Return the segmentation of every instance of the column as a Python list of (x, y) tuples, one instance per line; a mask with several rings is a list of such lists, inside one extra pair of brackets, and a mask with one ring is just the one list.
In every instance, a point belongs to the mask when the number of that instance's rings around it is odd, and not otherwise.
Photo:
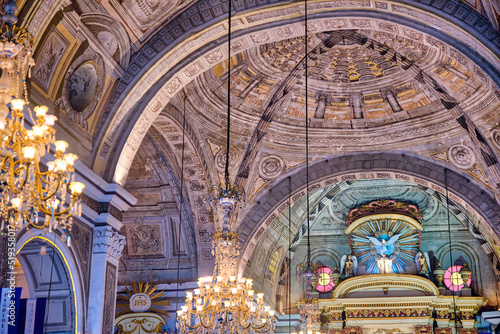
[(252, 79), (249, 84), (239, 95), (240, 98), (245, 99), (252, 90), (258, 85), (259, 85), (262, 80), (262, 78), (258, 76)]
[(319, 119), (324, 119), (325, 112), (326, 110), (326, 106), (328, 102), (328, 95), (323, 93), (319, 93), (317, 97), (317, 107), (315, 111), (314, 118)]
[(399, 112), (403, 110), (398, 101), (395, 93), (391, 90), (386, 90), (384, 96), (384, 97), (387, 101), (391, 107), (394, 113)]
[(361, 119), (364, 117), (363, 114), (363, 103), (361, 94), (353, 94), (352, 96), (351, 94), (350, 104), (352, 108), (353, 112), (353, 118), (356, 119)]
[(104, 225), (94, 227), (92, 264), (90, 284), (89, 309), (88, 318), (88, 327), (91, 333), (113, 334), (114, 330), (114, 325), (117, 283), (118, 273), (118, 266), (125, 243), (125, 237), (121, 235), (110, 225)]

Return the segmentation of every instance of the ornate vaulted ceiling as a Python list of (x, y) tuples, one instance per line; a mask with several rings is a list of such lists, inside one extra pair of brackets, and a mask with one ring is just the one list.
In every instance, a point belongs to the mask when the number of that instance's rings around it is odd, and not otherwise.
[[(326, 189), (333, 184), (362, 179), (403, 180), (406, 188), (420, 185), (444, 194), (443, 168), (451, 170), (458, 185), (469, 181), (468, 187), (457, 186), (453, 193), (463, 210), (480, 221), (481, 233), (494, 235), (488, 241), (494, 249), (500, 210), (496, 201), (500, 179), (500, 132), (498, 111), (500, 106), (500, 39), (496, 4), (488, 0), (471, 3), (448, 1), (317, 1), (309, 3), (307, 93), (305, 87), (304, 3), (280, 1), (236, 1), (229, 62), (227, 39), (227, 3), (219, 1), (72, 1), (69, 6), (53, 0), (22, 8), (20, 16), (25, 27), (34, 34), (37, 67), (30, 82), (32, 101), (50, 106), (60, 118), (60, 127), (83, 163), (102, 178), (121, 184), (139, 200), (137, 206), (124, 215), (125, 233), (135, 237), (127, 246), (124, 262), (129, 270), (120, 277), (126, 282), (140, 277), (142, 263), (159, 270), (147, 273), (164, 280), (179, 265), (192, 278), (211, 271), (210, 235), (214, 229), (212, 212), (206, 205), (207, 189), (220, 181), (225, 161), (227, 91), (231, 94), (230, 178), (247, 190), (247, 205), (238, 220), (238, 230), (244, 242), (241, 273), (265, 231), (282, 212), (290, 188), (294, 203), (304, 196), (306, 112), (310, 123), (309, 141), (312, 190)], [(75, 99), (76, 81), (89, 75), (96, 93), (82, 101)], [(157, 239), (157, 235), (174, 238), (180, 232), (186, 247)], [(182, 210), (182, 231), (175, 231)], [(153, 253), (144, 263), (145, 251)], [(173, 253), (183, 255), (175, 260)]]

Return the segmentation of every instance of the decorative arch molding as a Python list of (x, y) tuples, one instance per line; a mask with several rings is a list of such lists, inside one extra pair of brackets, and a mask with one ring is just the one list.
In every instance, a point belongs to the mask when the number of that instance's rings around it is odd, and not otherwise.
[[(157, 53), (149, 62), (143, 57), (147, 64), (157, 64), (147, 72), (137, 65), (135, 75), (125, 74), (124, 79), (113, 95), (106, 111), (110, 116), (107, 121), (106, 131), (98, 134), (96, 146), (100, 148), (94, 152), (93, 162), (94, 167), (102, 165), (101, 157), (105, 162), (104, 177), (122, 183), (126, 178), (130, 164), (125, 157), (136, 151), (143, 136), (139, 130), (139, 126), (147, 129), (160, 111), (180, 89), (190, 82), (200, 73), (207, 70), (210, 66), (227, 58), (226, 27), (221, 24), (215, 24), (183, 41), (178, 45), (163, 49), (163, 54)], [(315, 2), (317, 12), (311, 21), (327, 18), (366, 18), (388, 20), (424, 32), (433, 38), (433, 42), (450, 44), (455, 46), (479, 68), (490, 74), (489, 85), (500, 87), (500, 75), (493, 64), (497, 63), (500, 51), (493, 41), (498, 35), (497, 31), (491, 30), (491, 39), (484, 37), (473, 37), (478, 33), (462, 21), (449, 18), (449, 22), (441, 19), (452, 14), (435, 16), (419, 11), (418, 7), (408, 7), (398, 2), (387, 4), (387, 12), (381, 13), (379, 9), (371, 9), (371, 2), (359, 1), (359, 8), (347, 10), (331, 7), (329, 2)], [(234, 19), (244, 22), (239, 29), (233, 33), (237, 47), (233, 48), (235, 53), (266, 43), (265, 39), (252, 38), (257, 31), (263, 32), (275, 30), (282, 27), (301, 23), (299, 5), (295, 4), (271, 9), (253, 15), (253, 12), (246, 12)], [(105, 147), (107, 152), (114, 151), (108, 148), (113, 146), (115, 155), (99, 154)], [(322, 26), (316, 32), (337, 29)], [(270, 23), (271, 11), (278, 18)], [(436, 8), (424, 6), (428, 11), (435, 12)], [(469, 45), (461, 41), (465, 39)], [(190, 53), (189, 57), (182, 56)], [(430, 21), (434, 27), (429, 26)], [(137, 110), (145, 112), (133, 112)]]
[[(319, 249), (315, 248), (311, 250), (311, 263), (315, 263), (319, 257), (324, 256), (328, 257), (332, 260), (336, 267), (338, 264), (340, 267), (340, 262), (341, 256), (338, 252), (332, 249)], [(296, 253), (292, 253), (292, 258), (293, 256)]]
[[(444, 186), (446, 167), (414, 155), (390, 153), (362, 153), (364, 154), (347, 155), (321, 161), (309, 167), (309, 191), (350, 180), (389, 179), (395, 179), (417, 184), (434, 190), (444, 196), (446, 192)], [(237, 230), (244, 246), (238, 272), (242, 273), (253, 250), (266, 230), (278, 216), (282, 212), (288, 208), (288, 195), (289, 179), (283, 178), (275, 183), (268, 193), (264, 194), (250, 207), (243, 214)], [(476, 227), (488, 244), (499, 243), (500, 206), (490, 192), (474, 181), (467, 178), (461, 174), (448, 170), (449, 197), (482, 222)], [(303, 169), (291, 176), (291, 205), (306, 195), (306, 171)]]
[[(25, 232), (20, 235), (16, 243), (16, 256), (21, 251), (26, 244), (33, 240), (41, 240), (51, 245), (51, 246), (60, 256), (64, 264), (70, 278), (71, 290), (73, 295), (74, 319), (74, 324), (75, 324), (73, 333), (77, 334), (83, 332), (86, 319), (86, 315), (82, 306), (86, 305), (85, 300), (85, 295), (83, 291), (83, 285), (80, 267), (77, 258), (71, 249), (56, 236), (52, 233), (45, 236), (38, 230), (28, 232)], [(52, 235), (53, 240), (49, 239)]]

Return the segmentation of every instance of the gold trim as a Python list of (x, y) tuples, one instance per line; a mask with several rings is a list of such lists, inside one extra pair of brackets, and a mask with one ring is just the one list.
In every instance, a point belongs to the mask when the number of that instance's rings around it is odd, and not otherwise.
[(409, 216), (398, 213), (384, 213), (382, 214), (376, 214), (364, 216), (357, 219), (352, 222), (346, 229), (344, 233), (349, 234), (351, 233), (360, 226), (370, 220), (383, 219), (401, 220), (418, 230), (424, 230), (421, 224), (415, 219)]

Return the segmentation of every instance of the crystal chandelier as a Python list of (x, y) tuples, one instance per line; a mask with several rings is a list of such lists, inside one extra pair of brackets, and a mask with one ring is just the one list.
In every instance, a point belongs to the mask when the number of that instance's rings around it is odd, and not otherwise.
[[(186, 302), (177, 313), (177, 325), (181, 333), (197, 334), (234, 333), (243, 334), (266, 333), (273, 333), (275, 325), (274, 314), (270, 307), (263, 304), (264, 293), (254, 293), (251, 279), (237, 278), (237, 263), (239, 255), (239, 236), (234, 230), (234, 211), (243, 204), (245, 195), (244, 188), (238, 185), (231, 185), (229, 178), (230, 120), (230, 77), (229, 73), (231, 58), (229, 54), (228, 61), (228, 88), (226, 152), (224, 182), (209, 189), (209, 201), (218, 216), (216, 227), (216, 232), (213, 236), (212, 251), (215, 261), (213, 276), (198, 279), (199, 288), (194, 290), (194, 297), (192, 292), (187, 292)], [(228, 38), (228, 50), (231, 51), (231, 1), (229, 1)]]
[[(74, 181), (74, 162), (79, 158), (74, 154), (65, 152), (69, 144), (63, 141), (55, 141), (55, 130), (53, 126), (57, 118), (52, 115), (47, 115), (48, 108), (44, 106), (35, 107), (33, 111), (28, 106), (27, 90), (25, 79), (34, 63), (31, 45), (31, 37), (28, 32), (15, 26), (17, 19), (15, 13), (18, 9), (14, 0), (9, 0), (5, 6), (5, 13), (2, 18), (4, 23), (0, 40), (0, 67), (2, 71), (0, 79), (0, 192), (0, 210), (1, 232), (7, 227), (16, 230), (33, 227), (43, 229), (50, 232), (60, 227), (63, 231), (61, 238), (70, 244), (72, 217), (81, 215), (81, 204), (80, 197), (85, 185)], [(41, 165), (41, 160), (54, 144), (55, 150), (55, 160), (46, 163), (46, 167)], [(32, 124), (31, 129), (25, 128), (25, 123)]]
[(198, 279), (199, 288), (194, 290), (194, 297), (191, 292), (187, 292), (186, 303), (177, 313), (178, 325), (181, 333), (211, 333), (239, 333), (243, 334), (258, 333), (272, 333), (274, 329), (274, 313), (269, 306), (265, 306), (263, 302), (264, 293), (257, 293), (254, 301), (254, 290), (252, 290), (252, 279), (237, 278), (237, 261), (239, 253), (239, 235), (226, 229), (213, 234), (213, 254), (215, 258), (215, 264), (213, 276)]

